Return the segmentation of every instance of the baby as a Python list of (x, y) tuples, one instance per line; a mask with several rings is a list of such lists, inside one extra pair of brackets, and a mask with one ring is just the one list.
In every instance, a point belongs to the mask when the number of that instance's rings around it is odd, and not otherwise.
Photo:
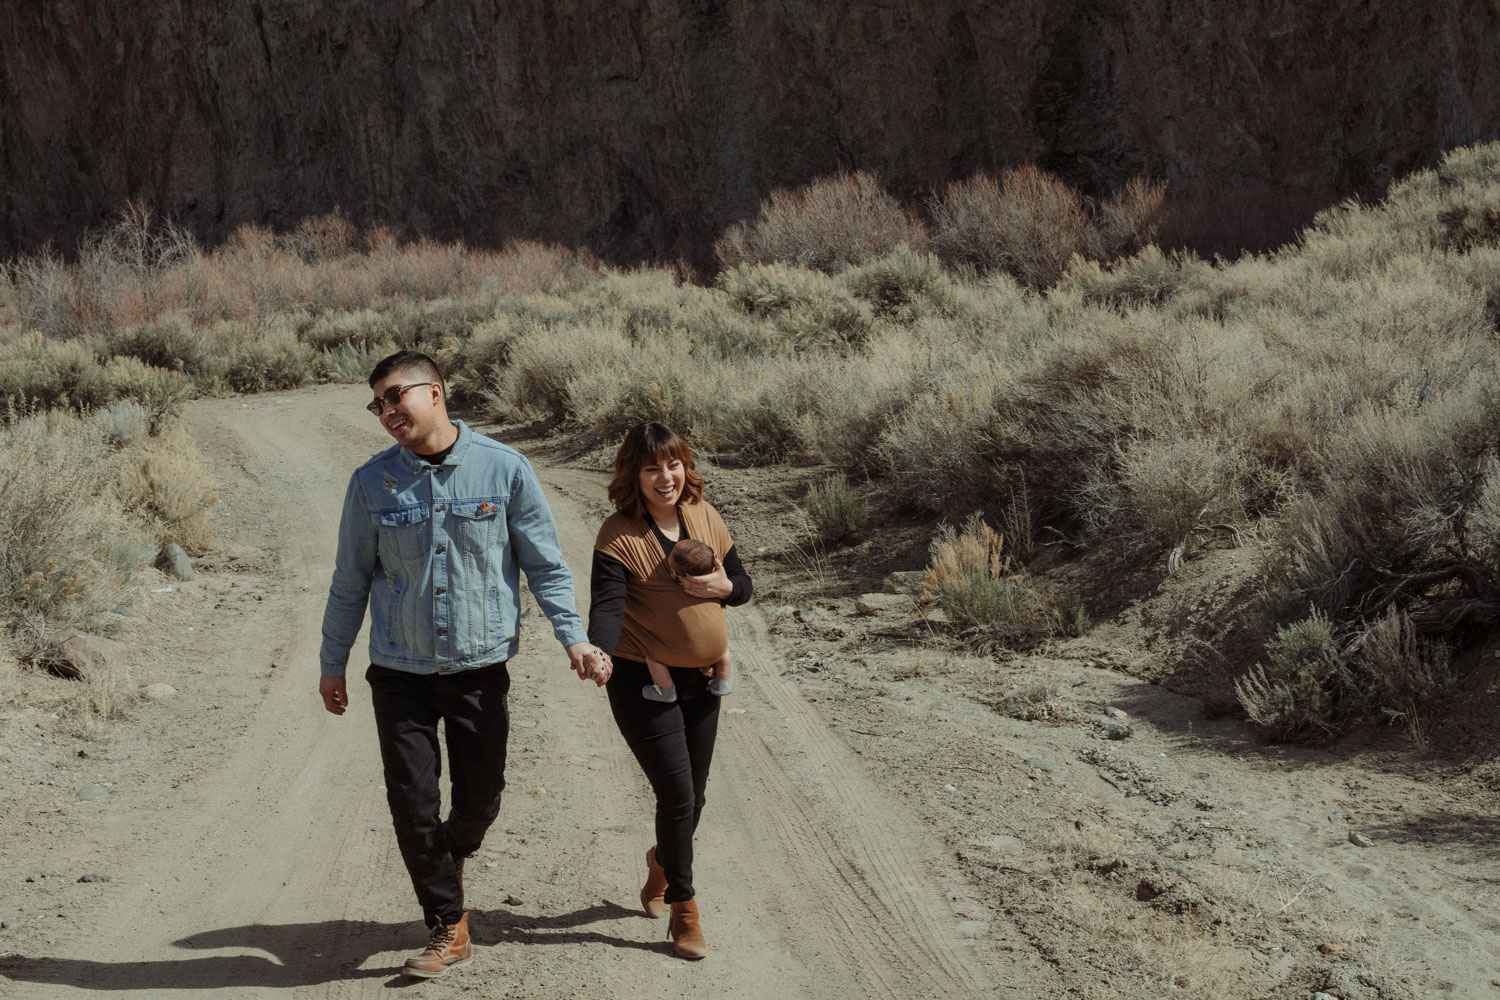
[[(674, 580), (684, 576), (699, 576), (711, 573), (715, 570), (716, 556), (712, 547), (699, 540), (684, 538), (674, 544), (668, 558), (668, 571)], [(646, 662), (653, 683), (643, 687), (643, 696), (650, 700), (671, 703), (678, 699), (668, 665), (648, 658)], [(704, 673), (713, 677), (707, 688), (711, 694), (722, 697), (733, 692), (729, 680), (732, 658), (727, 647), (718, 660), (709, 667), (701, 668)]]

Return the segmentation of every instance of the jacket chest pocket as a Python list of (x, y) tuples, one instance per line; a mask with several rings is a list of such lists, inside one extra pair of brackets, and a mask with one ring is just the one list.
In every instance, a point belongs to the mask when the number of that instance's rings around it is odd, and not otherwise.
[(501, 515), (502, 501), (496, 498), (484, 500), (456, 501), (451, 503), (450, 509), (453, 516), (449, 523), (455, 543), (460, 550), (480, 556), (496, 545), (503, 522)]
[(393, 549), (400, 560), (410, 562), (420, 560), (430, 547), (430, 507), (426, 504), (419, 504), (388, 511), (380, 512), (377, 516), (379, 524), (379, 544), (382, 549)]

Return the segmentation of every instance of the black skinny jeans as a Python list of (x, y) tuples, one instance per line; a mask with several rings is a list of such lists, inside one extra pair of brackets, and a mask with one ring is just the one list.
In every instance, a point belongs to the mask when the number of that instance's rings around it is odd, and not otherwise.
[[(456, 923), (464, 911), (463, 893), (454, 861), (476, 853), (499, 810), (503, 787), (509, 724), (508, 707), (509, 674), (505, 663), (448, 674), (421, 675), (373, 665), (367, 671), (393, 825), (399, 847), (428, 926)], [(444, 722), (451, 780), (450, 809), (447, 821), (440, 820), (440, 780), (442, 767), (437, 734), (439, 719)]]
[(694, 834), (702, 812), (718, 724), (720, 699), (707, 691), (709, 680), (696, 669), (672, 668), (671, 673), (679, 697), (675, 703), (666, 704), (642, 698), (641, 689), (650, 682), (648, 669), (643, 662), (616, 657), (607, 690), (612, 712), (619, 729), (650, 782), (656, 797), (656, 858), (667, 874), (666, 902), (678, 902), (695, 898), (692, 876)]

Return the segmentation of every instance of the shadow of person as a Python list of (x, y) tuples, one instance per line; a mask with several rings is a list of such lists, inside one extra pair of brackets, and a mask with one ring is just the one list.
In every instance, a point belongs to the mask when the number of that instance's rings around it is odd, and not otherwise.
[[(556, 916), (533, 916), (506, 910), (472, 910), (470, 918), (471, 939), (480, 944), (515, 943), (525, 945), (560, 945), (594, 942), (607, 944), (614, 947), (653, 951), (663, 949), (654, 939), (658, 930), (664, 931), (664, 924), (658, 921), (645, 921), (639, 908), (630, 908), (604, 899), (600, 904)], [(584, 926), (602, 921), (633, 918), (640, 923), (645, 940), (633, 940), (592, 930), (580, 930)]]
[[(296, 988), (336, 982), (398, 976), (398, 966), (362, 968), (374, 956), (391, 952), (413, 952), (421, 947), (427, 935), (419, 922), (386, 923), (367, 921), (334, 920), (315, 923), (249, 925), (199, 932), (173, 942), (177, 948), (200, 950), (232, 949), (253, 954), (116, 962), (12, 954), (0, 958), (0, 980), (48, 984), (103, 991), (153, 991), (171, 989), (222, 989), (236, 987)], [(555, 917), (528, 915), (509, 910), (470, 910), (470, 930), (476, 944), (562, 945), (593, 941), (623, 948), (658, 950), (659, 944), (581, 929), (599, 921), (641, 916), (640, 912), (607, 901)], [(389, 983), (393, 986), (408, 982), (398, 978)]]

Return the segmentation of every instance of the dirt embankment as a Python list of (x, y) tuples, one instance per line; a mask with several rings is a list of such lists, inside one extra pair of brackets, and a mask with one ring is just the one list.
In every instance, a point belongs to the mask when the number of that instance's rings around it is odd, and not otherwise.
[(340, 206), (360, 222), (385, 221), (421, 234), (483, 242), (524, 235), (591, 247), (615, 256), (703, 259), (710, 241), (771, 191), (843, 169), (873, 169), (902, 197), (919, 198), (948, 180), (1031, 160), (1096, 195), (1139, 173), (1168, 181), (1174, 194), (1262, 191), (1256, 211), (1275, 210), (1277, 197), (1315, 206), (1379, 191), (1390, 178), (1500, 130), (1500, 14), (1492, 3), (1379, 2), (1196, 4), (1015, 0), (991, 5), (945, 0), (928, 4), (696, 3), (318, 3), (302, 0), (185, 5), (148, 0), (127, 7), (79, 0), (0, 7), (0, 252), (34, 248), (48, 238), (66, 248), (80, 227), (96, 225), (127, 198), (140, 198), (213, 240), (245, 221), (284, 227)]
[[(634, 901), (651, 832), (649, 791), (611, 724), (603, 695), (573, 678), (536, 610), (528, 610), (515, 676), (508, 800), (468, 880), (479, 958), (423, 992), (524, 997), (672, 996), (863, 997), (1309, 997), (1319, 989), (1344, 1000), (1486, 994), (1500, 981), (1499, 912), (1491, 854), (1494, 795), (1451, 761), (1417, 757), (1395, 745), (1355, 751), (1265, 748), (1234, 719), (1205, 720), (1198, 702), (1147, 680), (1162, 668), (1144, 623), (1153, 596), (1087, 636), (1022, 659), (966, 656), (913, 604), (862, 611), (848, 592), (861, 581), (783, 564), (801, 472), (710, 470), (710, 487), (760, 583), (762, 599), (731, 616), (737, 667), (700, 837), (700, 901), (713, 954), (702, 964), (680, 962)], [(66, 998), (108, 989), (141, 995), (377, 996), (424, 937), (386, 815), (367, 697), (339, 720), (322, 712), (314, 693), (319, 625), (346, 471), (385, 443), (354, 386), (193, 403), (189, 423), (220, 477), (222, 545), (192, 584), (151, 584), (136, 615), (119, 623), (132, 685), (166, 681), (178, 694), (136, 704), (128, 722), (83, 732), (43, 713), (0, 706), (0, 763), (8, 795), (0, 838), (0, 994)], [(549, 492), (570, 566), (584, 567), (602, 510), (603, 471), (532, 442), (528, 447)], [(1241, 551), (1205, 559), (1172, 588), (1211, 587)], [(84, 784), (108, 789), (101, 798), (79, 799)]]

